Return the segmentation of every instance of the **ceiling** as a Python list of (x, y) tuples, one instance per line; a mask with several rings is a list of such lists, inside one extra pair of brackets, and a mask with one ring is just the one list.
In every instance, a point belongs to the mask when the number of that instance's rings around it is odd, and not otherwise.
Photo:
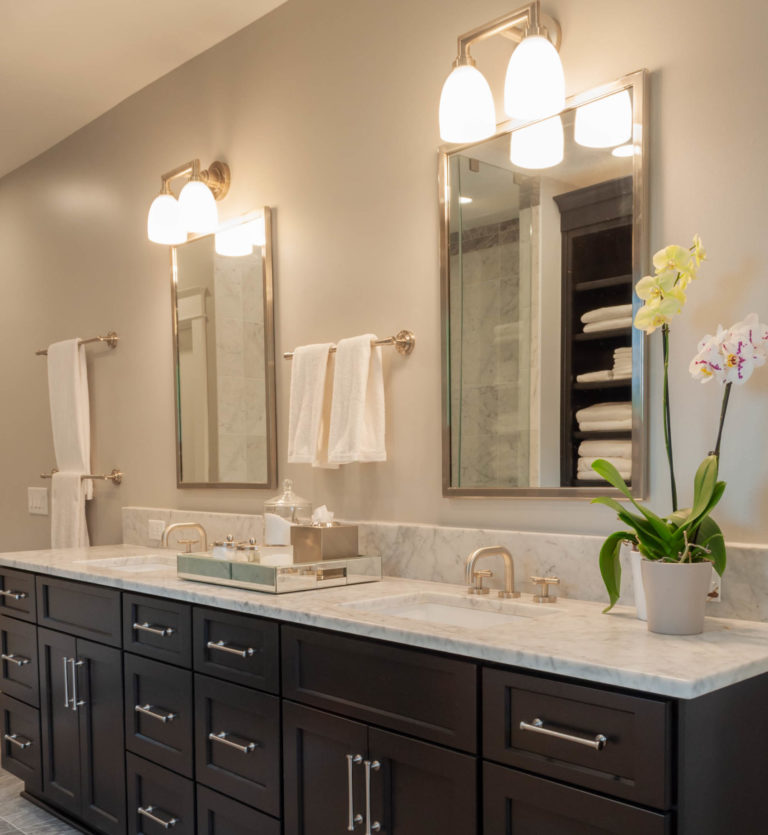
[(0, 0), (0, 176), (24, 164), (145, 86), (282, 4), (285, 0), (169, 0), (30, 0)]

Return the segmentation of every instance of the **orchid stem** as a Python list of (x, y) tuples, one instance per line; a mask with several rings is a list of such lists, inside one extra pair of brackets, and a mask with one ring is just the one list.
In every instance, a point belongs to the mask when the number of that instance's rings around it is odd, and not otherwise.
[(663, 395), (664, 429), (665, 442), (670, 472), (671, 493), (673, 512), (677, 511), (678, 507), (676, 483), (674, 467), (671, 431), (668, 370), (669, 366), (669, 324), (662, 325), (663, 349), (664, 373)]
[(725, 386), (722, 403), (720, 419), (716, 443), (715, 448), (713, 453), (719, 461), (720, 457), (720, 448), (724, 424), (732, 383), (728, 382)]

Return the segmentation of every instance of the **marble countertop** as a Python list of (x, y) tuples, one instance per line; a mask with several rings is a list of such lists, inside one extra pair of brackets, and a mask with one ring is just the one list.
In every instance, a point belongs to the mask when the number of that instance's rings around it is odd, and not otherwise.
[[(551, 606), (533, 604), (528, 594), (519, 601), (501, 601), (492, 594), (480, 599), (467, 597), (463, 586), (386, 577), (383, 582), (274, 595), (182, 580), (176, 578), (174, 551), (126, 545), (0, 553), (0, 565), (241, 612), (467, 657), (678, 698), (692, 698), (768, 671), (768, 623), (707, 618), (703, 635), (676, 637), (651, 634), (629, 607), (617, 607), (610, 615), (601, 615), (602, 605), (566, 598)], [(483, 627), (428, 623), (391, 614), (385, 607), (412, 601), (467, 605), (519, 616), (512, 621)], [(115, 565), (116, 558), (124, 558), (124, 565)], [(145, 557), (137, 563), (130, 557)]]

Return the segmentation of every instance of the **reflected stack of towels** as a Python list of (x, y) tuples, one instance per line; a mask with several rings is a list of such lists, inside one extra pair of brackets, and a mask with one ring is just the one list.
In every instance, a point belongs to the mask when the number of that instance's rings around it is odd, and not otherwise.
[(607, 461), (615, 466), (624, 480), (628, 482), (631, 478), (632, 460), (632, 443), (628, 440), (593, 440), (591, 441), (584, 441), (579, 445), (578, 452), (577, 479), (585, 481), (601, 481), (602, 479), (591, 467), (593, 462), (601, 458)]
[(595, 404), (576, 411), (576, 418), (580, 431), (586, 432), (595, 431), (615, 431), (632, 430), (632, 402), (626, 402), (608, 402)]
[(576, 380), (579, 383), (597, 382), (614, 380), (629, 379), (632, 375), (632, 347), (622, 347), (614, 350), (613, 355), (613, 368), (604, 370), (584, 373), (577, 375)]
[(632, 327), (632, 303), (628, 304), (598, 308), (584, 313), (581, 317), (581, 321), (584, 325), (583, 332), (587, 333), (612, 330)]

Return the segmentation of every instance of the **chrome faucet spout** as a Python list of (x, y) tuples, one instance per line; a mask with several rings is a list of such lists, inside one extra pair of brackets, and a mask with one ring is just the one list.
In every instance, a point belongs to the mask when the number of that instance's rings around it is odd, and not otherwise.
[(473, 583), (475, 572), (475, 564), (480, 558), (495, 556), (502, 556), (504, 563), (504, 590), (499, 592), (499, 597), (510, 598), (520, 598), (520, 593), (515, 590), (514, 565), (510, 552), (504, 546), (486, 546), (477, 549), (468, 556), (466, 563), (466, 580), (468, 588), (473, 588)]
[(190, 529), (197, 531), (201, 539), (202, 551), (204, 552), (208, 550), (207, 534), (205, 529), (202, 524), (193, 522), (181, 522), (177, 523), (173, 523), (165, 527), (161, 540), (162, 547), (167, 547), (169, 534), (175, 530)]

